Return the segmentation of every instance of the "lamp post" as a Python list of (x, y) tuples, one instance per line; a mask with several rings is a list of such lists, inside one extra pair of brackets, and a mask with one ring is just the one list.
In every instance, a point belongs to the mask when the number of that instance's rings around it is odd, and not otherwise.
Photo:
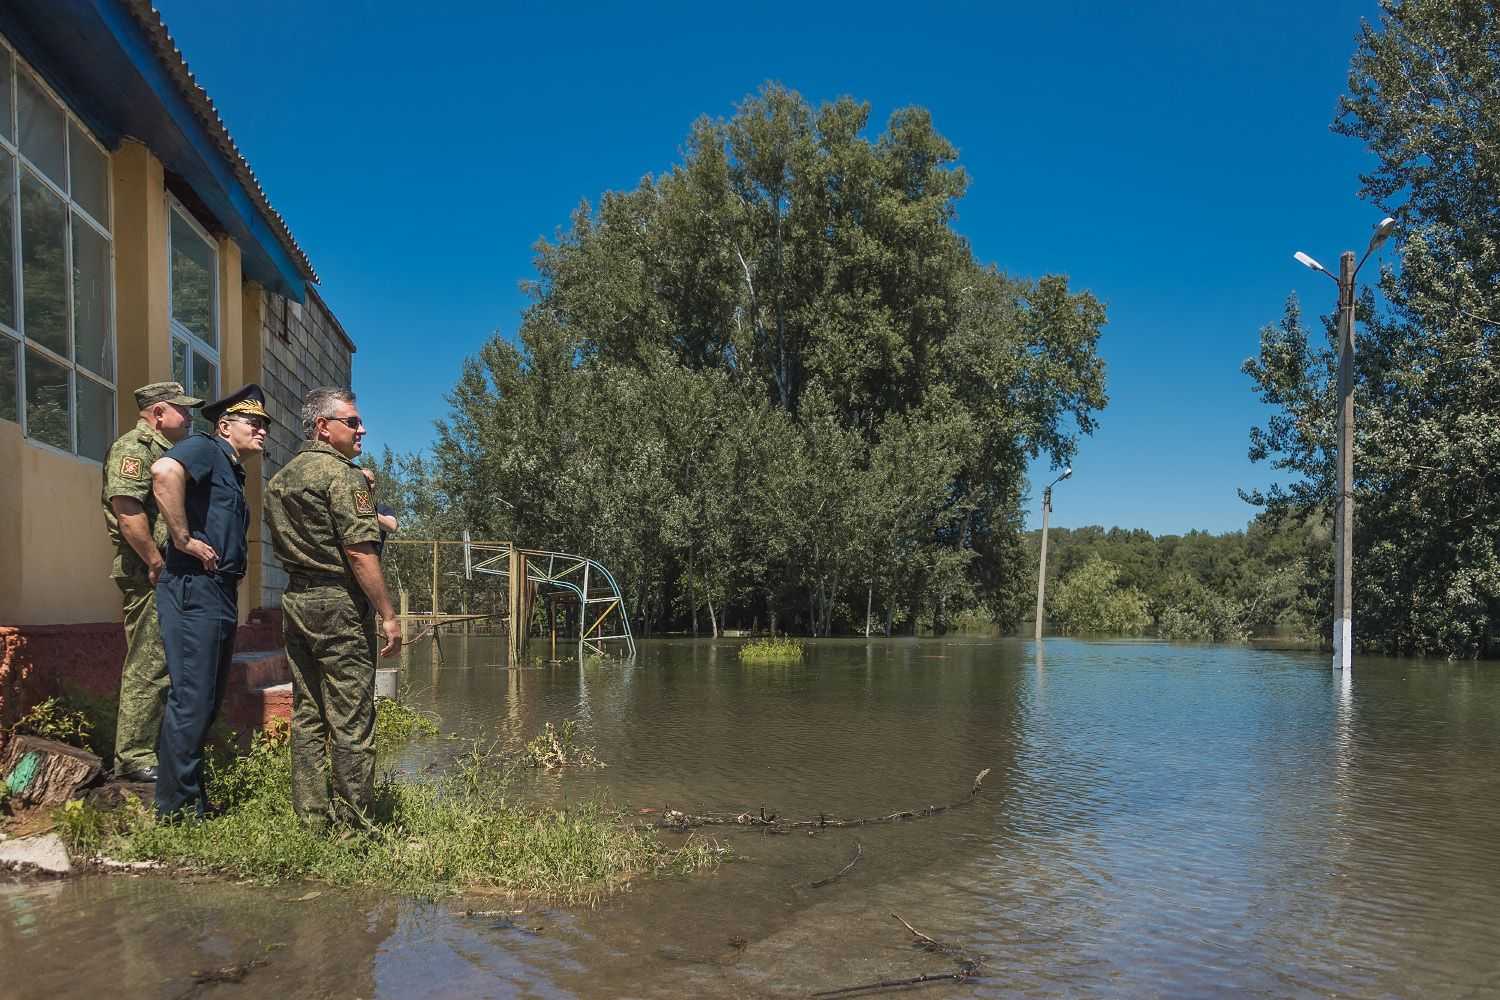
[(1042, 638), (1044, 618), (1044, 605), (1049, 517), (1051, 506), (1052, 489), (1057, 483), (1070, 477), (1073, 470), (1069, 466), (1044, 489), (1042, 510), (1043, 520), (1041, 537), (1034, 639), (1039, 642)]
[(1340, 399), (1335, 520), (1335, 568), (1333, 634), (1333, 669), (1347, 671), (1352, 667), (1353, 513), (1353, 450), (1354, 418), (1353, 381), (1355, 277), (1368, 258), (1389, 236), (1397, 224), (1395, 219), (1387, 217), (1378, 224), (1363, 257), (1356, 264), (1353, 250), (1341, 253), (1339, 273), (1336, 277), (1308, 254), (1298, 251), (1293, 258), (1308, 268), (1329, 276), (1339, 286), (1337, 330), (1340, 347), (1338, 386)]

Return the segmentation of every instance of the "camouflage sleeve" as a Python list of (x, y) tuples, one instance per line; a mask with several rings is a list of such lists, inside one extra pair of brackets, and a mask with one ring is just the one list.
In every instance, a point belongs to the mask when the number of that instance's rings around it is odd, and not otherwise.
[(355, 468), (342, 469), (330, 485), (330, 505), (336, 533), (344, 546), (362, 543), (379, 543), (380, 531), (376, 516), (376, 507), (369, 484)]
[(153, 459), (148, 449), (131, 441), (119, 441), (112, 447), (106, 459), (104, 492), (107, 500), (116, 497), (125, 497), (137, 500), (144, 504), (151, 495), (152, 479), (150, 468)]

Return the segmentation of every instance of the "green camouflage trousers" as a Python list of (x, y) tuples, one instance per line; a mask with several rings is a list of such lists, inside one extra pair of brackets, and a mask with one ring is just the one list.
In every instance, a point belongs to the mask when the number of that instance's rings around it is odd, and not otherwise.
[(333, 820), (354, 822), (351, 808), (367, 813), (372, 807), (375, 765), (374, 726), (375, 621), (368, 601), (354, 584), (298, 584), (295, 579), (282, 598), (285, 641), (293, 682), (292, 743), (292, 796), (295, 813), (307, 824), (321, 828)]
[(155, 590), (144, 575), (114, 578), (123, 596), (124, 625), (127, 645), (119, 691), (115, 753), (116, 772), (148, 769), (157, 765), (156, 745), (169, 684), (165, 655), (161, 639)]

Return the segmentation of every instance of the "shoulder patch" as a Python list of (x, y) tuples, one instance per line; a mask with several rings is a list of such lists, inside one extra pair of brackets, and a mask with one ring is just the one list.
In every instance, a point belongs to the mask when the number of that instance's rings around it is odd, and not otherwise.
[(133, 479), (138, 479), (142, 478), (142, 460), (136, 456), (124, 456), (121, 460), (119, 470), (120, 475)]
[(353, 493), (355, 510), (357, 514), (366, 515), (375, 515), (375, 505), (371, 493), (367, 490), (362, 490), (356, 489)]

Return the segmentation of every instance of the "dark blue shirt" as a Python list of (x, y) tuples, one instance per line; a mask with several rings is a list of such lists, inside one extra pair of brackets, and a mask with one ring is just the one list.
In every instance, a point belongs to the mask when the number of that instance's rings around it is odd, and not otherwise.
[[(166, 452), (165, 457), (179, 461), (186, 473), (185, 507), (188, 527), (191, 537), (207, 542), (218, 555), (218, 572), (240, 578), (247, 571), (247, 540), (249, 509), (244, 493), (245, 469), (237, 460), (235, 450), (221, 438), (200, 432), (193, 434)], [(165, 568), (174, 573), (202, 572), (202, 563), (194, 557), (169, 546)]]

